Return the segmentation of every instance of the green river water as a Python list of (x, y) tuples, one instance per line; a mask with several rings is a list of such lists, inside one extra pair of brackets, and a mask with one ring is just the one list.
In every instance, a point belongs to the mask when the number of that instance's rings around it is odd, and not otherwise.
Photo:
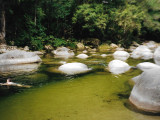
[[(66, 76), (62, 74), (58, 73), (56, 69), (60, 66), (59, 61), (65, 60), (61, 59), (55, 59), (50, 55), (46, 55), (43, 59), (43, 63), (39, 64), (37, 71), (33, 70), (27, 71), (19, 70), (15, 70), (7, 72), (0, 72), (0, 82), (5, 82), (9, 76), (14, 82), (33, 86), (30, 88), (14, 87), (0, 86), (0, 120), (160, 120), (160, 116), (156, 115), (151, 115), (147, 114), (137, 111), (134, 107), (129, 104), (128, 99), (133, 86), (130, 79), (135, 76), (139, 75), (142, 71), (135, 69), (133, 69), (124, 74), (120, 75), (114, 75), (103, 68), (107, 67), (108, 62), (112, 60), (112, 57), (103, 58), (99, 56), (94, 56), (90, 58), (85, 60), (81, 60), (74, 58), (66, 60), (68, 62), (81, 62), (86, 64), (93, 69), (93, 71), (82, 75), (70, 76)], [(130, 59), (126, 62), (133, 66), (143, 61)]]

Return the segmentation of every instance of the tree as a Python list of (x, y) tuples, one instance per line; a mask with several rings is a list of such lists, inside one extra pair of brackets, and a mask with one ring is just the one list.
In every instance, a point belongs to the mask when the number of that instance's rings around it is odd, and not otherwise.
[[(83, 31), (85, 31), (84, 34), (87, 30), (89, 32), (85, 33), (89, 36), (90, 35), (91, 37), (95, 37), (97, 34), (97, 36), (102, 35), (103, 37), (104, 31), (106, 28), (108, 20), (108, 16), (104, 10), (104, 8), (103, 4), (82, 4), (84, 5), (80, 5), (76, 11), (73, 17), (72, 18), (72, 22), (75, 26), (75, 31), (78, 31), (79, 32), (79, 36), (83, 36)], [(90, 34), (87, 34), (88, 33)]]
[(133, 37), (137, 37), (141, 34), (142, 22), (144, 18), (144, 13), (138, 6), (130, 4), (125, 5), (127, 6), (120, 8), (122, 9), (118, 9), (114, 11), (113, 10), (111, 14), (110, 21), (114, 22), (112, 24), (111, 26), (110, 24), (109, 31), (113, 32), (111, 33), (116, 33), (117, 41), (119, 41), (119, 43), (124, 44), (126, 45), (131, 43), (133, 38)]

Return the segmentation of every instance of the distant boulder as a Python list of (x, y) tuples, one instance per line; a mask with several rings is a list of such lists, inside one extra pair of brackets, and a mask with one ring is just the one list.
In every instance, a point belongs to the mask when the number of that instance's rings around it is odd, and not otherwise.
[(75, 55), (73, 51), (65, 47), (60, 47), (55, 50), (51, 52), (56, 56), (54, 57), (61, 58), (69, 58), (74, 56)]
[(83, 43), (77, 43), (76, 45), (77, 47), (78, 52), (79, 51), (83, 51), (85, 49), (85, 45), (84, 47)]
[(84, 59), (88, 58), (89, 56), (85, 54), (80, 54), (76, 56), (77, 58)]
[(160, 68), (156, 68), (152, 69), (145, 71), (139, 76), (135, 79), (136, 81), (136, 83), (131, 92), (131, 94), (129, 98), (130, 102), (135, 105), (138, 109), (149, 112), (158, 113), (160, 113), (160, 78)]
[(14, 64), (18, 64), (31, 63), (40, 62), (42, 61), (40, 57), (34, 53), (33, 52), (29, 52), (18, 50), (12, 50), (14, 51), (10, 51), (6, 53), (0, 54), (0, 65), (5, 65)]
[(138, 47), (134, 50), (133, 51), (131, 54), (131, 57), (135, 59), (141, 59), (148, 60), (153, 58), (153, 54), (152, 51), (146, 46), (142, 45)]
[(114, 74), (119, 74), (127, 72), (131, 67), (126, 63), (120, 60), (112, 60), (108, 65), (108, 70)]
[(117, 51), (113, 53), (114, 60), (115, 59), (125, 61), (129, 58), (130, 54), (128, 52), (124, 51)]
[(82, 63), (78, 63), (74, 62), (76, 63), (67, 63), (63, 65), (62, 65), (57, 69), (60, 71), (65, 74), (69, 75), (73, 75), (78, 74), (85, 73), (91, 70), (91, 69), (87, 67), (88, 66)]

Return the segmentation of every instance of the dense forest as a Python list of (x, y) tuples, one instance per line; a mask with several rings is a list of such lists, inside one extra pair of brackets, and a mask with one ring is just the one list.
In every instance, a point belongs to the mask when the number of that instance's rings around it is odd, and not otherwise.
[(160, 0), (0, 0), (0, 44), (5, 43), (9, 45), (22, 46), (28, 46), (34, 50), (40, 50), (44, 48), (44, 45), (51, 45), (55, 47), (62, 46), (69, 46), (74, 47), (76, 42), (83, 41), (88, 38), (97, 38), (103, 43), (114, 43), (123, 45), (125, 47), (129, 45), (134, 41), (141, 42), (148, 40), (158, 41), (160, 34)]

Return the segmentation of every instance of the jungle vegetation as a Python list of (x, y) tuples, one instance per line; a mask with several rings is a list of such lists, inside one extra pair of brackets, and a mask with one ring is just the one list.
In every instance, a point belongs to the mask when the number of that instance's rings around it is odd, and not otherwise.
[(0, 44), (4, 44), (20, 46), (22, 47), (27, 45), (34, 50), (40, 50), (44, 48), (44, 45), (51, 45), (55, 47), (62, 46), (73, 46), (74, 48), (74, 43), (83, 40), (87, 38), (97, 38), (103, 43), (111, 43), (122, 44), (124, 47), (130, 45), (133, 41), (142, 42), (147, 40), (151, 40), (158, 41), (160, 34), (160, 0), (0, 0)]

